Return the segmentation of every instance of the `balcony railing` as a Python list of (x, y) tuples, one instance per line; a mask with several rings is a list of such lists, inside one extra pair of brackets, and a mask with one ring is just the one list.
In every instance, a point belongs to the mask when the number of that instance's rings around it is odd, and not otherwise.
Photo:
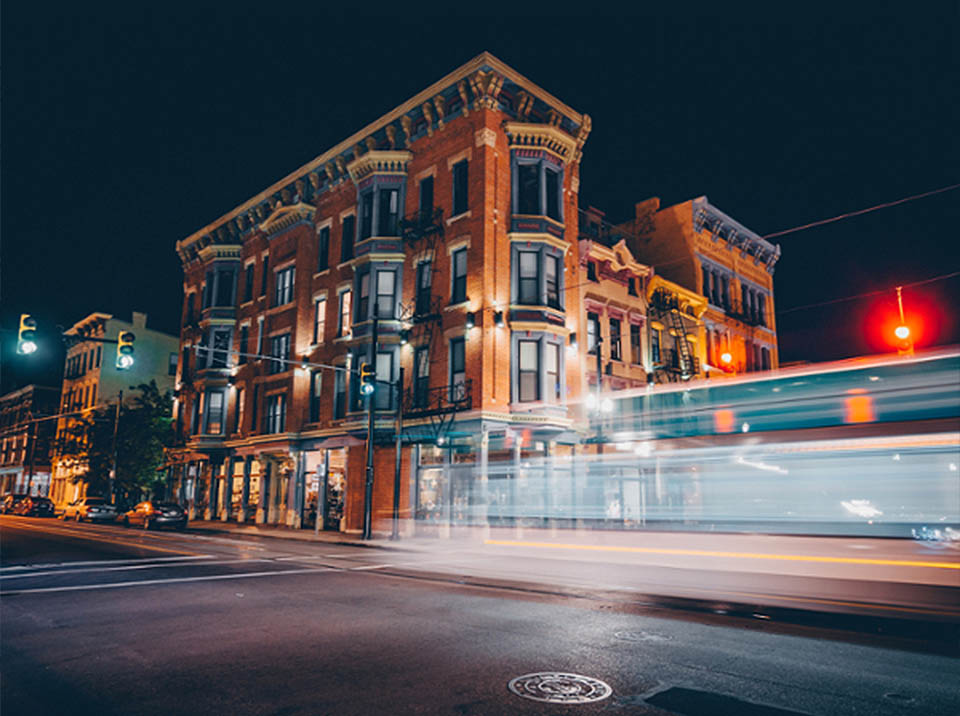
[(663, 311), (680, 310), (680, 305), (678, 297), (674, 294), (663, 289), (657, 289), (650, 298), (650, 306), (659, 311)]
[(439, 207), (434, 207), (430, 209), (422, 209), (405, 216), (400, 220), (400, 233), (405, 241), (416, 241), (435, 234), (442, 234), (444, 229), (443, 216), (443, 209)]
[(468, 379), (462, 383), (428, 388), (416, 383), (412, 388), (404, 393), (404, 417), (409, 418), (424, 417), (465, 411), (472, 409), (472, 381)]
[(659, 369), (680, 373), (687, 373), (690, 375), (695, 375), (699, 373), (700, 369), (699, 359), (695, 356), (691, 355), (687, 357), (688, 366), (683, 366), (683, 359), (679, 353), (674, 349), (661, 350), (660, 361), (654, 361), (654, 366)]

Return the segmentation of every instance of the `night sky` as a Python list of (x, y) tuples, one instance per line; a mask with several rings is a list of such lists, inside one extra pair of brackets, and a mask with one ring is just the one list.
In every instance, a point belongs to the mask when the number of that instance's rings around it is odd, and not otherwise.
[[(960, 182), (960, 12), (956, 3), (908, 15), (810, 11), (809, 17), (672, 13), (623, 17), (328, 17), (302, 3), (266, 4), (255, 10), (143, 10), (87, 4), (59, 7), (4, 3), (2, 22), (2, 305), (2, 390), (34, 381), (58, 382), (63, 350), (54, 341), (29, 362), (13, 353), (18, 315), (33, 312), (47, 335), (97, 310), (128, 319), (133, 309), (149, 313), (148, 326), (177, 333), (181, 302), (181, 271), (174, 244), (383, 114), (486, 49), (570, 106), (594, 118), (581, 169), (580, 206), (595, 205), (616, 223), (633, 217), (633, 203), (657, 195), (665, 206), (705, 194), (719, 209), (763, 235)], [(894, 287), (960, 271), (960, 191), (953, 191), (774, 239), (783, 249), (774, 277), (781, 361), (825, 360), (891, 350), (880, 334), (896, 307)], [(919, 331), (918, 347), (960, 342), (957, 314), (960, 276), (904, 289), (906, 307)], [(859, 299), (805, 307), (863, 293)]]

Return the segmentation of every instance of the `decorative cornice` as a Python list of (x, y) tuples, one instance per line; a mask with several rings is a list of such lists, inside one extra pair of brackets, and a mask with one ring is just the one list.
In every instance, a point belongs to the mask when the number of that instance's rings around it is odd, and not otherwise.
[(775, 265), (781, 254), (780, 244), (772, 244), (710, 204), (706, 197), (701, 197), (691, 203), (694, 230), (699, 233), (707, 233), (712, 241), (725, 240), (728, 249), (740, 248), (741, 256), (752, 256), (754, 264), (763, 264), (769, 273), (773, 274)]
[(278, 233), (301, 221), (312, 221), (315, 214), (315, 208), (309, 204), (298, 203), (291, 206), (278, 206), (274, 211), (258, 228), (269, 237)]
[[(500, 99), (501, 90), (508, 82), (512, 92), (522, 91), (529, 97), (524, 106), (526, 113), (549, 117), (551, 122), (579, 138), (589, 131), (589, 118), (577, 112), (489, 53), (483, 52), (413, 97), (193, 234), (177, 243), (177, 250), (184, 264), (196, 258), (196, 244), (218, 243), (215, 233), (234, 222), (236, 230), (243, 232), (260, 223), (280, 204), (287, 205), (316, 200), (320, 193), (342, 184), (347, 175), (346, 161), (356, 161), (365, 143), (369, 148), (370, 140), (395, 149), (399, 143), (398, 128), (402, 133), (403, 146), (411, 147), (418, 119), (423, 116), (428, 127), (441, 129), (450, 119), (450, 101), (462, 102), (459, 111), (466, 115), (473, 109), (487, 108), (498, 109), (510, 115), (517, 115), (511, 106)], [(431, 108), (429, 117), (424, 117), (424, 107), (428, 102)], [(469, 100), (473, 94), (472, 108)]]
[(542, 149), (548, 151), (566, 164), (575, 160), (578, 147), (577, 140), (553, 124), (528, 123), (507, 121), (503, 125), (508, 137), (511, 149)]
[(218, 259), (240, 259), (243, 245), (239, 244), (211, 244), (199, 250), (198, 257), (201, 261), (205, 262)]
[(374, 150), (367, 153), (355, 159), (345, 167), (355, 185), (368, 176), (375, 175), (406, 176), (408, 165), (412, 158), (412, 153), (408, 151), (386, 150)]

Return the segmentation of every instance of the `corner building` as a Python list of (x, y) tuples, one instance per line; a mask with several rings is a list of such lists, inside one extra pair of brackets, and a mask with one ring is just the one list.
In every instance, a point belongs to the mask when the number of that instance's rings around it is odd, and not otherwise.
[[(577, 112), (486, 52), (176, 245), (185, 276), (176, 413), (179, 446), (168, 455), (169, 486), (195, 517), (361, 532), (363, 521), (368, 420), (358, 372), (362, 362), (375, 366), (372, 527), (375, 534), (390, 531), (398, 469), (400, 517), (422, 529), (506, 519), (496, 506), (535, 483), (544, 494), (524, 496), (528, 504), (566, 497), (523, 475), (550, 471), (550, 485), (566, 485), (549, 458), (575, 455), (575, 402), (585, 379), (574, 335), (582, 313), (578, 277), (578, 167), (591, 119)], [(396, 461), (396, 412), (403, 409), (401, 460)]]

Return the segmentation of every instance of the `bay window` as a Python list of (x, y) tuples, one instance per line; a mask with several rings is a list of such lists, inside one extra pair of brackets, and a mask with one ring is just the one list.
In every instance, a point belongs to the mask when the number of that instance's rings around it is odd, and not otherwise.
[(547, 254), (545, 258), (546, 300), (547, 305), (554, 308), (560, 308), (560, 259), (556, 256)]
[(267, 406), (265, 414), (265, 421), (264, 432), (268, 434), (273, 434), (283, 432), (285, 428), (287, 402), (285, 393), (278, 393), (267, 397)]
[(293, 300), (294, 278), (295, 266), (290, 266), (276, 272), (275, 288), (274, 295), (274, 306), (280, 306), (289, 303)]
[(223, 421), (224, 393), (221, 391), (208, 391), (206, 395), (205, 426), (204, 434), (220, 435), (223, 431)]
[(518, 303), (525, 304), (539, 304), (539, 275), (538, 266), (539, 252), (521, 251), (519, 255), (519, 272)]
[(377, 273), (377, 317), (382, 318), (390, 319), (394, 318), (395, 308), (395, 289), (396, 273), (392, 270), (379, 270)]
[(562, 189), (563, 179), (562, 168), (552, 160), (547, 158), (538, 159), (513, 157), (513, 205), (515, 214), (546, 216), (556, 221), (563, 221), (562, 200)]
[(518, 402), (532, 402), (540, 399), (539, 382), (539, 341), (521, 340), (518, 344), (518, 353), (519, 357), (518, 364), (519, 377), (518, 384)]
[(545, 397), (546, 401), (556, 403), (562, 402), (561, 395), (561, 349), (560, 345), (553, 343), (546, 343), (545, 391), (546, 391)]

